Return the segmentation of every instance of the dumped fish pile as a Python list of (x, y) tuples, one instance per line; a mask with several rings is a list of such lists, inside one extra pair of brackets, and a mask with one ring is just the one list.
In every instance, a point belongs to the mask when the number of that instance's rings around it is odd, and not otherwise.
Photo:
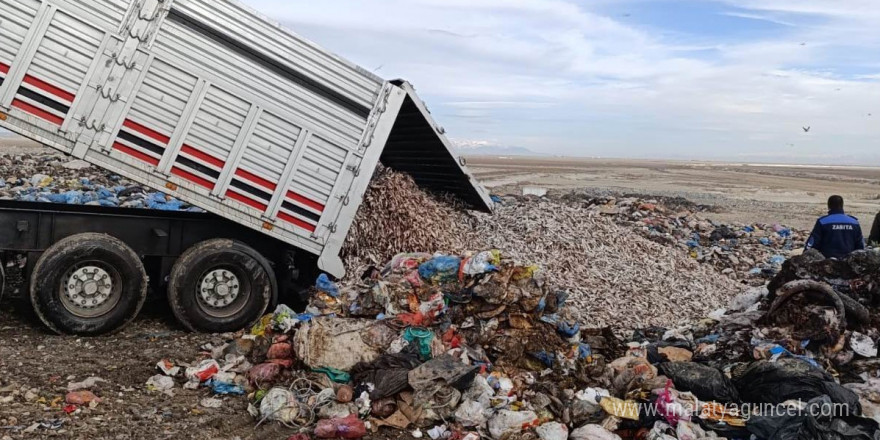
[(454, 252), (462, 250), (466, 247), (471, 230), (467, 214), (455, 206), (453, 200), (443, 200), (420, 189), (411, 176), (380, 166), (374, 177), (343, 247), (342, 256), (347, 263), (348, 273), (355, 273), (364, 266), (370, 264), (381, 264), (400, 252), (431, 250)]
[[(854, 305), (813, 277), (847, 278), (847, 273), (804, 273), (809, 279), (787, 282), (776, 291), (755, 288), (735, 298), (729, 306), (696, 323), (673, 328), (651, 327), (637, 329), (625, 344), (613, 332), (576, 319), (567, 292), (555, 289), (534, 266), (522, 266), (495, 250), (463, 255), (402, 254), (347, 288), (319, 277), (306, 313), (298, 314), (282, 306), (246, 333), (217, 346), (205, 347), (211, 356), (178, 368), (173, 361), (163, 359), (149, 385), (168, 394), (179, 386), (207, 389), (216, 396), (203, 399), (205, 409), (223, 404), (223, 396), (244, 395), (255, 424), (280, 423), (299, 439), (359, 439), (389, 428), (433, 440), (535, 438), (546, 440), (638, 439), (691, 440), (714, 438), (778, 440), (840, 438), (880, 440), (880, 384), (876, 342), (880, 332), (866, 323), (877, 317), (878, 298), (872, 289)], [(880, 257), (868, 250), (845, 264), (880, 272)], [(820, 268), (814, 254), (786, 265)], [(792, 275), (788, 271), (776, 280), (781, 284)]]
[(159, 192), (146, 189), (122, 177), (110, 174), (81, 160), (74, 160), (56, 153), (34, 153), (26, 154), (0, 156), (0, 200), (16, 200), (20, 201), (108, 207), (139, 208), (173, 211), (187, 211), (202, 212), (202, 210)]
[(515, 260), (541, 266), (548, 283), (571, 292), (571, 302), (579, 317), (591, 326), (603, 327), (632, 328), (653, 325), (674, 325), (697, 319), (722, 306), (741, 290), (741, 286), (707, 266), (698, 263), (679, 250), (653, 242), (614, 222), (565, 203), (549, 200), (537, 200), (499, 206), (494, 216), (479, 216), (472, 242), (484, 248), (497, 248)]
[(633, 197), (616, 198), (612, 197), (595, 198), (576, 194), (569, 194), (562, 197), (567, 203), (575, 203), (582, 208), (613, 219), (617, 224), (634, 228), (643, 236), (653, 241), (686, 250), (692, 259), (714, 266), (722, 273), (734, 279), (747, 280), (753, 285), (761, 285), (778, 272), (783, 261), (790, 257), (793, 250), (802, 249), (810, 231), (803, 231), (780, 225), (750, 224), (719, 224), (707, 219), (703, 211), (707, 209), (681, 200), (656, 200)]
[(574, 312), (592, 325), (602, 327), (612, 325), (619, 328), (676, 324), (699, 318), (722, 306), (740, 290), (740, 285), (706, 265), (701, 265), (679, 249), (656, 243), (591, 210), (561, 200), (543, 199), (508, 199), (497, 205), (494, 215), (467, 213), (421, 190), (410, 177), (388, 170), (382, 170), (368, 193), (350, 234), (344, 251), (350, 276), (358, 276), (369, 264), (377, 265), (401, 252), (428, 252), (463, 253), (472, 249), (498, 249), (516, 261), (539, 266), (548, 283), (570, 292)]

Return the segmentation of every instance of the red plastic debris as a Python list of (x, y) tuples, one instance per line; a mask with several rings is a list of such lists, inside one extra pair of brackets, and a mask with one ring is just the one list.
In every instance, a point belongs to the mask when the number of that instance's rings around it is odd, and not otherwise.
[(249, 370), (247, 374), (249, 380), (254, 384), (264, 384), (274, 382), (281, 371), (281, 366), (274, 363), (266, 363), (264, 364), (256, 365)]
[(354, 440), (362, 438), (368, 434), (364, 422), (357, 418), (356, 414), (352, 414), (345, 418), (341, 418), (327, 419), (319, 421), (315, 431), (315, 436), (324, 439), (340, 438), (348, 440)]
[(101, 402), (101, 399), (96, 396), (95, 394), (90, 391), (75, 391), (67, 394), (65, 399), (66, 403), (73, 405), (88, 405), (93, 402)]
[(276, 343), (271, 346), (268, 351), (267, 358), (271, 360), (283, 360), (292, 358), (293, 350), (291, 344), (284, 342), (279, 342), (281, 343)]

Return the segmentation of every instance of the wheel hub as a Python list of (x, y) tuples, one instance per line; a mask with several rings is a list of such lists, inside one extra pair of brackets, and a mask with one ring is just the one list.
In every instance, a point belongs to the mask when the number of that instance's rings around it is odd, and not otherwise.
[(238, 277), (230, 271), (223, 269), (217, 269), (211, 271), (204, 275), (200, 283), (200, 295), (202, 300), (209, 306), (215, 308), (223, 308), (228, 306), (234, 302), (238, 297), (240, 293), (240, 283)]
[(113, 282), (108, 272), (101, 268), (96, 266), (86, 266), (76, 270), (68, 277), (67, 286), (65, 290), (66, 296), (74, 306), (87, 310), (99, 308), (105, 304), (110, 299), (113, 288)]

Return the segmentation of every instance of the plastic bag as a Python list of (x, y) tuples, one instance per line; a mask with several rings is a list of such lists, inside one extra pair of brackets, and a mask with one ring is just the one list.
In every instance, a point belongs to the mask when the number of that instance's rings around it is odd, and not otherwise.
[(211, 387), (214, 393), (220, 395), (235, 395), (242, 396), (246, 394), (245, 390), (241, 387), (233, 384), (212, 379), (205, 384)]
[(622, 438), (599, 425), (592, 424), (584, 426), (573, 431), (568, 439), (572, 440), (620, 440)]
[(458, 274), (462, 263), (460, 258), (451, 256), (438, 256), (420, 265), (418, 270), (419, 274), (423, 279), (428, 280), (434, 283), (440, 283), (454, 281), (458, 279)]
[(537, 428), (536, 432), (541, 440), (567, 440), (569, 435), (569, 430), (565, 425), (557, 422), (549, 422)]
[(407, 328), (403, 336), (406, 341), (410, 343), (416, 343), (421, 359), (426, 361), (431, 359), (431, 345), (434, 338), (434, 333), (430, 330), (422, 328), (417, 328), (412, 327)]
[[(747, 430), (759, 438), (770, 440), (797, 440), (812, 439), (835, 440), (880, 440), (880, 426), (875, 420), (858, 417), (826, 417), (821, 415), (839, 413), (839, 409), (828, 396), (822, 396), (809, 401), (805, 410), (790, 412), (785, 408), (778, 409), (775, 416), (752, 416), (747, 423)], [(819, 414), (819, 417), (813, 417), (812, 414)]]
[(311, 372), (321, 373), (325, 374), (332, 382), (344, 384), (351, 382), (351, 377), (349, 373), (337, 369), (326, 367), (320, 367), (318, 368), (313, 368)]
[(462, 267), (462, 273), (465, 275), (473, 276), (498, 270), (496, 266), (500, 265), (501, 257), (501, 251), (496, 250), (482, 252), (473, 257), (466, 260)]
[(220, 371), (220, 367), (216, 360), (211, 359), (205, 360), (195, 367), (186, 368), (185, 374), (186, 378), (192, 381), (206, 382)]
[(421, 364), (419, 356), (413, 353), (398, 353), (396, 354), (384, 354), (374, 361), (367, 363), (359, 363), (352, 368), (351, 373), (355, 385), (366, 384), (373, 384), (374, 388), (369, 397), (374, 400), (379, 400), (396, 395), (407, 388), (409, 384), (408, 373)]
[(856, 394), (835, 382), (833, 377), (824, 371), (814, 367), (805, 361), (795, 358), (782, 358), (775, 362), (761, 361), (754, 363), (734, 382), (744, 402), (753, 403), (764, 403), (779, 404), (789, 400), (798, 400), (807, 401), (814, 398), (825, 395), (829, 396), (834, 403), (847, 405), (856, 415), (860, 414), (859, 398)]
[(315, 429), (315, 437), (325, 439), (339, 438), (349, 440), (359, 439), (367, 435), (366, 427), (363, 421), (359, 420), (355, 414), (343, 418), (339, 418), (320, 420)]
[(339, 294), (339, 290), (337, 285), (329, 279), (328, 275), (322, 273), (318, 278), (316, 284), (316, 288), (321, 291), (330, 295), (334, 298), (338, 298)]
[(739, 393), (728, 378), (720, 370), (696, 363), (671, 362), (658, 365), (660, 371), (672, 380), (677, 390), (691, 392), (702, 400), (729, 403), (739, 402)]
[(283, 423), (291, 423), (300, 417), (300, 404), (292, 392), (283, 388), (273, 388), (261, 399), (259, 411), (261, 416), (267, 420), (276, 421)]
[(519, 433), (531, 426), (539, 424), (539, 420), (537, 414), (531, 411), (524, 411), (518, 412), (506, 410), (500, 411), (488, 421), (488, 426), (489, 432), (494, 439), (499, 440)]

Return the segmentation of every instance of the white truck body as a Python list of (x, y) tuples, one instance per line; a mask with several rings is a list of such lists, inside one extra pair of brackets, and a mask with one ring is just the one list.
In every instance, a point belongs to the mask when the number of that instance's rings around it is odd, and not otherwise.
[(412, 174), (417, 182), (431, 189), (455, 193), (478, 209), (488, 210), (491, 204), (486, 192), (472, 177), (409, 83), (385, 80), (326, 51), (233, 0), (0, 0), (0, 126), (268, 235), (317, 256), (319, 268), (337, 277), (345, 274), (339, 252), (378, 162)]

